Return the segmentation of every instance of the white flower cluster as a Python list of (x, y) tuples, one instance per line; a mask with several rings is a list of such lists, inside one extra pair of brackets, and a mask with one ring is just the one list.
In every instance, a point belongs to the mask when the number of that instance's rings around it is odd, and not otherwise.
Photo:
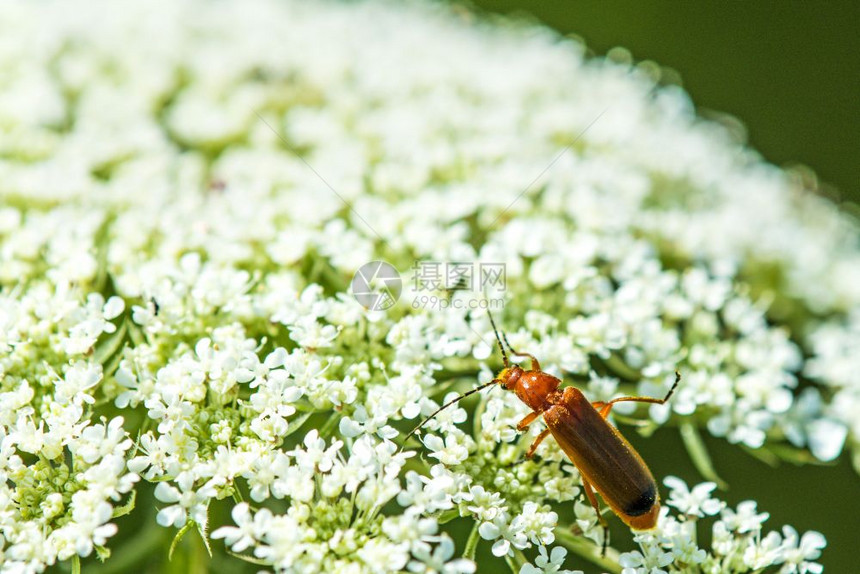
[[(364, 310), (348, 293), (352, 275), (365, 262), (384, 259), (405, 273), (421, 260), (505, 265), (505, 322), (512, 345), (538, 355), (545, 369), (581, 386), (594, 401), (632, 393), (662, 397), (680, 367), (685, 379), (669, 406), (654, 405), (638, 417), (710, 433), (747, 447), (835, 460), (846, 443), (860, 462), (860, 255), (857, 225), (834, 207), (804, 192), (801, 180), (763, 163), (719, 126), (698, 120), (684, 92), (656, 84), (647, 67), (586, 61), (581, 46), (533, 26), (488, 22), (445, 6), (371, 0), (364, 3), (184, 0), (177, 2), (8, 2), (0, 5), (0, 373), (0, 572), (37, 573), (58, 561), (107, 556), (121, 514), (155, 506), (154, 524), (223, 541), (230, 552), (280, 572), (472, 572), (479, 543), (519, 573), (558, 572), (571, 563), (566, 550), (620, 572), (614, 551), (601, 559), (602, 530), (579, 488), (578, 474), (551, 439), (527, 462), (522, 457), (540, 422), (522, 438), (514, 427), (529, 410), (511, 394), (488, 389), (470, 420), (467, 408), (449, 408), (425, 426), (418, 457), (403, 432), (461, 390), (489, 381), (498, 361), (486, 312), (465, 306), (419, 311), (406, 299), (385, 312)], [(790, 529), (763, 536), (753, 502), (732, 511), (709, 499), (710, 489), (667, 481), (679, 518), (663, 515), (658, 532), (638, 537), (642, 550), (620, 558), (627, 571), (755, 571), (770, 565), (812, 573), (823, 537)], [(718, 514), (710, 551), (696, 544), (695, 517)], [(451, 537), (449, 525), (474, 525), (467, 541)], [(215, 560), (233, 560), (222, 545), (212, 544)]]
[[(253, 549), (253, 556), (281, 571), (319, 572), (387, 572), (404, 571), (473, 572), (474, 564), (468, 560), (452, 559), (455, 545), (446, 534), (439, 534), (436, 519), (422, 518), (416, 510), (407, 510), (403, 515), (386, 517), (380, 514), (381, 508), (401, 491), (399, 475), (408, 455), (395, 453), (396, 446), (392, 442), (375, 443), (366, 435), (354, 442), (348, 460), (341, 458), (342, 441), (334, 441), (328, 446), (315, 430), (304, 438), (303, 445), (288, 453), (278, 453), (256, 461), (255, 468), (246, 471), (253, 501), (261, 502), (271, 495), (277, 498), (289, 498), (292, 503), (287, 514), (276, 515), (265, 507), (253, 513), (247, 503), (238, 503), (231, 512), (237, 527), (225, 526), (212, 533), (214, 539), (222, 538), (236, 553)], [(175, 492), (171, 501), (180, 501), (181, 493)]]
[[(703, 483), (689, 490), (686, 484), (678, 478), (669, 476), (664, 482), (671, 490), (667, 504), (678, 510), (679, 517), (670, 516), (664, 507), (656, 531), (637, 534), (635, 538), (642, 550), (621, 554), (622, 574), (666, 574), (670, 572), (698, 572), (718, 574), (724, 572), (759, 572), (772, 567), (781, 574), (816, 574), (823, 571), (822, 566), (815, 562), (826, 544), (823, 535), (812, 530), (800, 536), (792, 526), (783, 526), (782, 535), (772, 531), (763, 536), (762, 525), (769, 517), (768, 513), (758, 513), (755, 501), (743, 501), (733, 510), (710, 495), (717, 485), (713, 483)], [(720, 514), (712, 525), (711, 553), (697, 546), (697, 528), (702, 518)]]
[(133, 444), (120, 415), (109, 419), (93, 415), (99, 388), (104, 382), (103, 365), (88, 358), (98, 337), (117, 331), (112, 321), (124, 311), (124, 302), (116, 296), (106, 300), (97, 292), (86, 295), (63, 280), (56, 284), (40, 283), (25, 291), (0, 294), (5, 330), (0, 365), (3, 381), (0, 399), (0, 528), (3, 543), (0, 561), (3, 571), (33, 571), (75, 556), (88, 556), (117, 531), (111, 519), (123, 512), (121, 504), (140, 477), (126, 469), (127, 455)]

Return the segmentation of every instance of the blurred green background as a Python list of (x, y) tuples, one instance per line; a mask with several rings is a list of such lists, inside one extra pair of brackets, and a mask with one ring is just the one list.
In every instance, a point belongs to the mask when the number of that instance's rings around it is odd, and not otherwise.
[(699, 2), (612, 0), (606, 2), (497, 0), (475, 0), (472, 4), (487, 12), (527, 14), (565, 34), (572, 33), (584, 38), (589, 49), (599, 56), (617, 45), (630, 50), (635, 60), (650, 60), (679, 72), (684, 86), (700, 109), (726, 112), (740, 119), (749, 132), (749, 143), (771, 162), (783, 166), (803, 164), (813, 168), (823, 183), (834, 187), (844, 200), (860, 201), (860, 2), (849, 0), (822, 2)]
[[(844, 200), (860, 203), (860, 2), (688, 2), (616, 0), (608, 2), (476, 0), (471, 4), (488, 12), (525, 14), (565, 34), (572, 33), (582, 37), (591, 51), (598, 56), (617, 45), (629, 49), (635, 60), (650, 60), (679, 71), (684, 86), (699, 109), (726, 112), (740, 119), (748, 131), (749, 143), (769, 161), (780, 166), (807, 165), (816, 172), (827, 191)], [(832, 573), (858, 573), (855, 551), (860, 540), (860, 481), (844, 455), (834, 467), (796, 467), (785, 463), (774, 469), (721, 440), (706, 439), (718, 471), (731, 487), (719, 495), (733, 505), (749, 497), (759, 502), (759, 508), (772, 514), (766, 525), (773, 530), (790, 523), (800, 531), (811, 529), (825, 533), (829, 543), (820, 562)], [(693, 484), (702, 480), (691, 463), (676, 429), (664, 429), (645, 440), (629, 429), (623, 429), (657, 476), (674, 474)], [(630, 535), (614, 520), (613, 541), (620, 548), (630, 547)], [(578, 561), (576, 566), (589, 572), (589, 566)]]

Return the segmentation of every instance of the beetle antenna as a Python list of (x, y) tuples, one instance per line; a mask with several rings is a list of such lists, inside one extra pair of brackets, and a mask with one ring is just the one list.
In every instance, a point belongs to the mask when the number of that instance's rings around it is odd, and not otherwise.
[(494, 332), (496, 338), (503, 357), (503, 361), (505, 368), (509, 367), (509, 362), (506, 351), (503, 344), (491, 312), (487, 309), (488, 316), (492, 325)]
[(490, 386), (502, 382), (497, 379), (493, 379), (493, 380), (464, 393), (444, 404), (428, 416), (409, 432), (404, 439), (403, 446), (399, 449), (402, 450), (409, 438), (423, 427), (426, 423), (432, 419), (442, 411), (461, 400)]

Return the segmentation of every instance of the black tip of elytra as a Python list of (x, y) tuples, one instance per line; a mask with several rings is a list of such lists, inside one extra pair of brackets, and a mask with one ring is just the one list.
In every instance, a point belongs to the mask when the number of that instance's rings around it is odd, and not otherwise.
[(644, 490), (637, 498), (624, 505), (622, 509), (626, 515), (634, 517), (642, 515), (646, 513), (652, 508), (656, 501), (657, 494), (655, 485), (651, 485), (648, 489)]

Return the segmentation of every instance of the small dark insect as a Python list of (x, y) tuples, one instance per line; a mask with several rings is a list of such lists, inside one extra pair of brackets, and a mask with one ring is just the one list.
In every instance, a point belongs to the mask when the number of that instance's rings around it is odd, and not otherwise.
[(159, 315), (160, 307), (157, 301), (154, 297), (150, 297), (150, 301), (153, 307), (153, 315), (155, 316)]
[[(533, 410), (517, 426), (517, 431), (524, 431), (529, 425), (542, 416), (547, 426), (536, 438), (527, 451), (526, 457), (531, 458), (541, 442), (551, 434), (579, 471), (585, 493), (596, 512), (604, 533), (603, 553), (605, 553), (608, 537), (608, 526), (595, 495), (595, 490), (615, 514), (633, 530), (649, 530), (655, 528), (660, 508), (659, 494), (656, 483), (645, 462), (618, 430), (606, 420), (614, 404), (628, 401), (659, 404), (664, 404), (670, 399), (681, 379), (680, 373), (676, 370), (674, 383), (664, 398), (633, 396), (618, 397), (607, 402), (589, 402), (579, 389), (571, 386), (559, 390), (561, 380), (541, 370), (538, 360), (531, 354), (514, 350), (503, 333), (501, 338), (491, 314), (490, 319), (503, 357), (504, 367), (492, 381), (465, 393), (443, 405), (424, 420), (407, 435), (407, 439), (441, 411), (468, 396), (492, 385), (499, 385), (512, 392)], [(510, 363), (502, 339), (513, 356), (531, 359), (531, 370)]]
[(227, 188), (227, 184), (224, 180), (218, 179), (213, 179), (209, 184), (209, 190), (213, 192), (218, 192), (218, 193), (222, 192)]

